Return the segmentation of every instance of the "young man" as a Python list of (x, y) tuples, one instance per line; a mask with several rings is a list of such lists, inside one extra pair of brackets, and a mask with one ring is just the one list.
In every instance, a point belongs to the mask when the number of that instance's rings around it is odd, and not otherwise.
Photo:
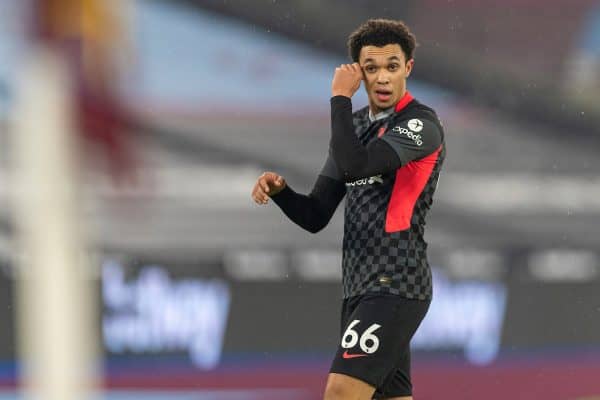
[[(406, 88), (406, 81), (413, 67), (413, 54), (416, 44), (415, 37), (401, 21), (376, 19), (368, 21), (350, 35), (348, 45), (353, 64), (343, 65), (336, 69), (332, 84), (331, 113), (331, 133), (329, 156), (310, 194), (304, 195), (294, 192), (280, 175), (266, 171), (258, 180), (252, 192), (253, 199), (259, 204), (266, 204), (270, 197), (293, 222), (313, 233), (326, 226), (342, 198), (346, 196), (343, 248), (343, 281), (344, 294), (341, 341), (330, 371), (324, 400), (353, 399), (412, 399), (409, 342), (428, 310), (432, 293), (431, 274), (427, 259), (424, 235), (425, 218), (430, 206), (445, 155), (444, 135), (442, 126), (433, 110), (414, 99)], [(352, 114), (351, 98), (360, 86), (362, 80), (368, 95), (370, 105)]]

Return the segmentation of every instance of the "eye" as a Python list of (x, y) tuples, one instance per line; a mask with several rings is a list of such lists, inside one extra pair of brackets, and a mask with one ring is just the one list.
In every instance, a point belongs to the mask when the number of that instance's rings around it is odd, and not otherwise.
[(368, 65), (363, 69), (368, 73), (374, 73), (376, 71), (376, 67), (373, 65)]
[(399, 64), (395, 63), (388, 65), (388, 69), (391, 71), (397, 71), (395, 70), (399, 69)]

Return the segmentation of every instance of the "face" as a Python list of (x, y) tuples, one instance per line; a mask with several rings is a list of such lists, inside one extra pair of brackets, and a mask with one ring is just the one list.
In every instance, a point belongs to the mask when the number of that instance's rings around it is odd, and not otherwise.
[(414, 61), (413, 59), (406, 61), (404, 53), (400, 45), (396, 44), (389, 44), (382, 47), (372, 46), (366, 46), (362, 47), (359, 57), (359, 63), (364, 73), (365, 81), (365, 86), (368, 96), (371, 110), (375, 113), (394, 106), (402, 97), (406, 91), (406, 80), (412, 69)]

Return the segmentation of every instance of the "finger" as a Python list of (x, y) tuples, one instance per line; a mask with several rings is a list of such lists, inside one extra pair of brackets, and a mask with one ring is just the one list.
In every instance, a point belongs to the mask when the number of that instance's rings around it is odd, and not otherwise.
[(275, 173), (271, 172), (267, 172), (264, 177), (268, 182), (272, 182), (272, 181), (276, 180), (279, 175)]
[(256, 194), (255, 196), (258, 204), (265, 204), (269, 197), (261, 190), (263, 189), (259, 189)]
[(272, 182), (276, 184), (277, 182), (281, 181), (282, 177), (281, 175), (273, 173), (271, 177), (272, 178)]
[(264, 192), (269, 192), (269, 186), (267, 182), (266, 178), (264, 178), (259, 181), (260, 182), (260, 186)]
[(272, 183), (276, 181), (277, 179), (281, 177), (279, 174), (271, 172), (270, 172), (265, 175), (265, 178), (268, 183)]
[(262, 204), (262, 199), (259, 194), (257, 189), (256, 188), (252, 195), (252, 198), (256, 204)]

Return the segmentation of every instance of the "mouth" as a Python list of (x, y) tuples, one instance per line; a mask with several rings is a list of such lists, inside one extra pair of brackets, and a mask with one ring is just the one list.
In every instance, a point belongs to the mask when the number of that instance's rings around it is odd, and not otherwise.
[(375, 92), (376, 98), (381, 102), (387, 102), (391, 99), (392, 95), (392, 91), (384, 89), (376, 89)]

